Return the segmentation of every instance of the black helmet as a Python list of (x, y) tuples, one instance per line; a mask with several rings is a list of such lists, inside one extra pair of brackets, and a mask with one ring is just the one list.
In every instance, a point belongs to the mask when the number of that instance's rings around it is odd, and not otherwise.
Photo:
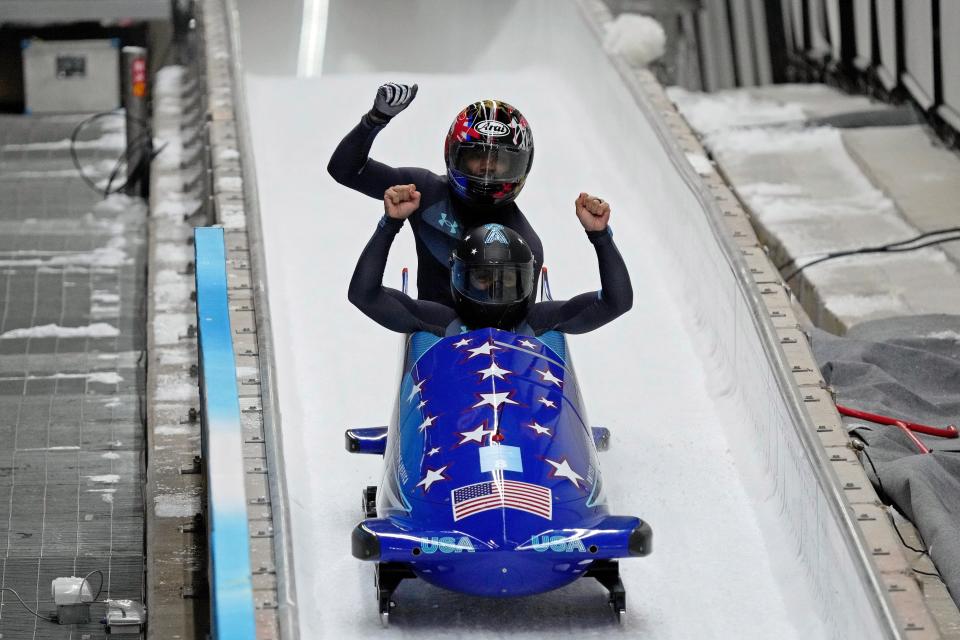
[(518, 233), (499, 224), (487, 224), (469, 230), (451, 255), (451, 290), (458, 316), (468, 325), (475, 328), (490, 327), (511, 330), (524, 319), (535, 294), (535, 259), (528, 245)]
[(521, 190), (532, 165), (534, 147), (530, 126), (520, 111), (505, 102), (493, 100), (482, 100), (468, 105), (457, 115), (448, 132), (445, 143), (445, 154), (448, 182), (453, 192), (472, 205), (501, 205), (513, 201)]

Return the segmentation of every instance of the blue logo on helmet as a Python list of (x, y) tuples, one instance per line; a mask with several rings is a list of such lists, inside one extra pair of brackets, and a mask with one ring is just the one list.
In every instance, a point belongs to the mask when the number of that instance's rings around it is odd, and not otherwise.
[(484, 239), (484, 244), (491, 244), (495, 242), (500, 243), (505, 245), (509, 245), (509, 242), (504, 232), (504, 227), (499, 224), (488, 224), (483, 227), (487, 233)]

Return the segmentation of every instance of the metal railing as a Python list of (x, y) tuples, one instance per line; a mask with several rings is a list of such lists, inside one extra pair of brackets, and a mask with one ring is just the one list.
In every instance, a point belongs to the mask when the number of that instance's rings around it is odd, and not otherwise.
[(704, 0), (673, 3), (668, 0), (605, 0), (615, 11), (647, 12), (663, 22), (669, 33), (696, 50), (693, 55), (671, 58), (659, 63), (671, 72), (660, 81), (697, 90), (711, 91), (739, 86), (752, 86), (780, 82), (827, 82), (855, 92), (866, 93), (890, 102), (910, 101), (949, 144), (960, 144), (960, 2), (945, 0)]

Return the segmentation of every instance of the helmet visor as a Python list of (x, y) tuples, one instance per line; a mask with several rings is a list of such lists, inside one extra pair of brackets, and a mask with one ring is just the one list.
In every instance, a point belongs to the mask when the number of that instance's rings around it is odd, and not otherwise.
[(517, 302), (530, 296), (534, 287), (534, 267), (533, 263), (519, 264), (469, 265), (458, 259), (454, 259), (451, 271), (452, 284), (462, 295), (479, 303), (504, 304)]
[(451, 167), (467, 177), (486, 182), (516, 182), (525, 176), (530, 157), (530, 151), (507, 147), (502, 145), (494, 145), (478, 143), (460, 143), (454, 151), (451, 160)]

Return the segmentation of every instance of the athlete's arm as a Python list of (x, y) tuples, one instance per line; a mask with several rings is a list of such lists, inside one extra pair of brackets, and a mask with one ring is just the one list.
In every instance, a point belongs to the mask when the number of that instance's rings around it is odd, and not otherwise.
[(390, 187), (384, 195), (386, 212), (360, 256), (350, 283), (348, 299), (366, 315), (388, 329), (403, 333), (426, 331), (442, 336), (446, 328), (456, 315), (452, 308), (438, 303), (414, 299), (400, 291), (382, 286), (382, 281), (390, 246), (406, 219), (419, 206), (420, 195), (413, 184)]
[(633, 303), (633, 290), (625, 263), (615, 244), (609, 226), (610, 206), (601, 199), (581, 193), (576, 205), (577, 213), (590, 241), (596, 249), (601, 283), (601, 291), (581, 294), (565, 301), (548, 301), (535, 304), (528, 313), (527, 322), (538, 335), (551, 329), (567, 333), (585, 333), (606, 324), (630, 309)]
[(417, 85), (410, 86), (388, 83), (379, 88), (372, 108), (362, 118), (359, 124), (347, 134), (334, 151), (327, 167), (328, 172), (337, 182), (375, 198), (381, 198), (385, 190), (392, 185), (408, 183), (413, 180), (409, 168), (395, 168), (372, 159), (369, 155), (375, 137), (391, 119), (410, 104), (416, 95)]

